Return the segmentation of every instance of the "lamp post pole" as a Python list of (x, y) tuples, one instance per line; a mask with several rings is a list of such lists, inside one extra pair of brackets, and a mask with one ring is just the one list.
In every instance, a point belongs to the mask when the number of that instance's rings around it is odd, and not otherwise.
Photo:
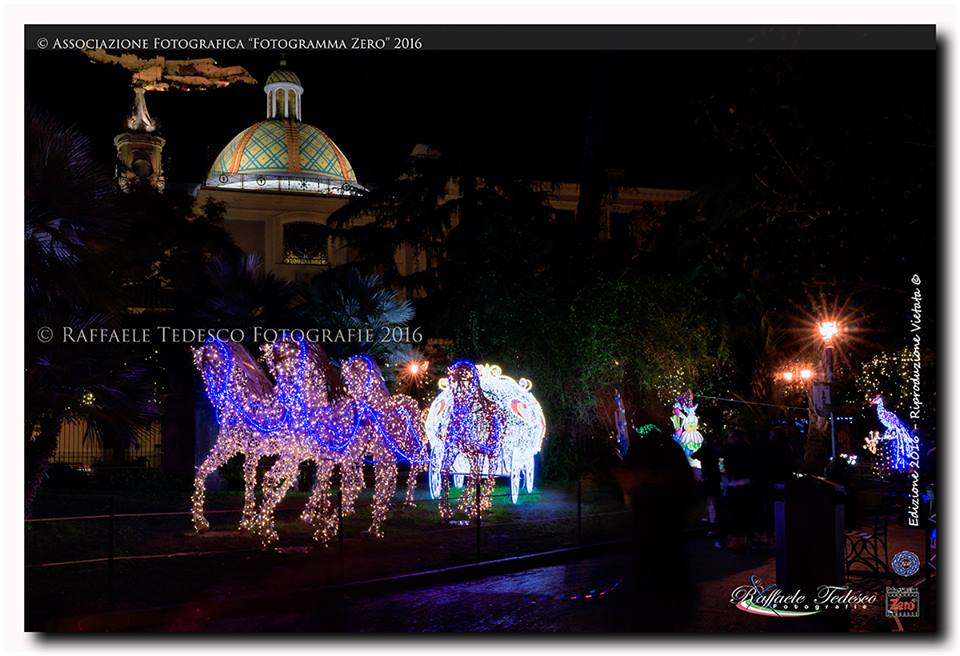
[(826, 397), (825, 401), (829, 409), (829, 415), (831, 435), (831, 461), (836, 460), (836, 439), (834, 413), (831, 393), (831, 389), (833, 370), (833, 345), (832, 341), (833, 337), (839, 333), (840, 327), (836, 321), (821, 321), (818, 326), (820, 335), (823, 339), (824, 351), (823, 357), (824, 361), (825, 393)]
[(829, 409), (829, 416), (831, 436), (831, 461), (835, 460), (837, 455), (836, 450), (836, 441), (834, 411), (832, 401), (831, 387), (832, 381), (832, 369), (833, 351), (831, 342), (827, 341), (825, 345), (824, 359), (825, 361), (825, 375), (827, 401)]

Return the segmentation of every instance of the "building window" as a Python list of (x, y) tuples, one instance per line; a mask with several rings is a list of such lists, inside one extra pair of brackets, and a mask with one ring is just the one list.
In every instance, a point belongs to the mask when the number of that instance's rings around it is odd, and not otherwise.
[(617, 212), (610, 213), (610, 239), (619, 242), (626, 242), (631, 239), (631, 216), (629, 213)]
[(286, 223), (283, 228), (283, 260), (284, 264), (307, 265), (325, 265), (329, 264), (327, 252), (328, 240), (328, 228), (321, 223), (303, 222)]

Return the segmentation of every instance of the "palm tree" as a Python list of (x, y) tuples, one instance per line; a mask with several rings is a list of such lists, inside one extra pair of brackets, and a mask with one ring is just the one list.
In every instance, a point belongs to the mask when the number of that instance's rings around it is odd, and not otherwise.
[(115, 289), (100, 257), (115, 245), (121, 219), (113, 214), (114, 187), (110, 176), (94, 163), (87, 138), (41, 110), (29, 109), (26, 122), (25, 225), (26, 294), (28, 305), (110, 305), (110, 299), (116, 300)]
[(255, 325), (265, 328), (289, 328), (296, 317), (294, 306), (296, 286), (264, 270), (260, 256), (253, 254), (240, 254), (220, 253), (210, 257), (204, 271), (190, 291), (189, 298), (184, 298), (185, 315), (195, 324), (230, 327), (251, 328)]
[[(117, 234), (123, 231), (125, 220), (113, 210), (114, 191), (110, 177), (94, 163), (87, 138), (41, 111), (29, 110), (26, 123), (27, 148), (25, 202), (25, 282), (27, 334), (33, 337), (26, 344), (25, 482), (25, 508), (27, 516), (55, 452), (61, 427), (65, 421), (85, 419), (88, 437), (113, 446), (123, 446), (137, 440), (156, 416), (153, 386), (140, 367), (131, 365), (122, 345), (65, 343), (56, 332), (63, 325), (77, 330), (112, 327), (125, 306), (120, 287), (109, 265)], [(43, 326), (54, 329), (53, 340), (40, 339)]]
[[(394, 291), (385, 286), (379, 276), (361, 274), (356, 268), (337, 268), (314, 277), (302, 290), (303, 298), (299, 310), (304, 326), (330, 330), (331, 337), (352, 330), (368, 331), (371, 338), (360, 341), (332, 339), (321, 345), (328, 354), (341, 360), (356, 354), (366, 354), (382, 364), (395, 365), (415, 356), (415, 336), (411, 333), (408, 338), (407, 329), (414, 330), (410, 323), (414, 315), (413, 305), (408, 301), (399, 299)], [(385, 376), (390, 374), (388, 367), (384, 369)]]
[[(64, 423), (81, 421), (85, 426), (84, 440), (93, 440), (119, 451), (140, 439), (158, 416), (154, 383), (143, 368), (128, 361), (122, 344), (89, 344), (65, 343), (56, 338), (42, 349), (34, 349), (27, 362), (25, 393), (26, 482), (25, 507), (28, 516), (56, 449), (58, 436)], [(70, 326), (75, 332), (113, 327), (110, 315), (97, 315), (92, 317), (60, 318), (58, 325)]]

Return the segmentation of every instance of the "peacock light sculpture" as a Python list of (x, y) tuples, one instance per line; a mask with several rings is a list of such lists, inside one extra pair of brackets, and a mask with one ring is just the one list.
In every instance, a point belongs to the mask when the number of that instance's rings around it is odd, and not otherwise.
[(885, 430), (883, 434), (877, 441), (877, 453), (886, 459), (889, 469), (900, 472), (907, 471), (912, 467), (916, 467), (919, 453), (917, 438), (913, 435), (896, 414), (886, 409), (881, 395), (877, 395), (869, 402), (876, 407), (878, 417)]

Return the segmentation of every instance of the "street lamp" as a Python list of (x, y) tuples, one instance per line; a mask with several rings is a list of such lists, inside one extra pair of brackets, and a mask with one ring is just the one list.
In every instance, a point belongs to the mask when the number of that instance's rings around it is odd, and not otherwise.
[(839, 327), (836, 321), (822, 321), (818, 326), (820, 334), (825, 343), (830, 344), (834, 336), (838, 334)]
[(774, 377), (778, 380), (781, 380), (786, 383), (805, 383), (810, 381), (813, 376), (813, 372), (808, 364), (787, 364), (789, 368), (785, 368)]
[(832, 379), (833, 344), (832, 339), (838, 334), (840, 329), (839, 324), (835, 321), (830, 320), (828, 321), (821, 321), (818, 325), (819, 333), (823, 341), (824, 351), (823, 364), (824, 368), (825, 400), (829, 408), (829, 414), (831, 434), (831, 460), (836, 459), (836, 441), (834, 415), (830, 390)]

